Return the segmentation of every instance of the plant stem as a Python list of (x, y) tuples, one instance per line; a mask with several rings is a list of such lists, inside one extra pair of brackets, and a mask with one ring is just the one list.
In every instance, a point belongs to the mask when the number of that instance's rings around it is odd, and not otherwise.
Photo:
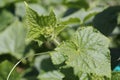
[(39, 55), (44, 55), (49, 53), (53, 51), (47, 51), (49, 52), (44, 52), (35, 54), (29, 55), (24, 57), (17, 62), (10, 71), (7, 77), (7, 80), (9, 80), (10, 77), (12, 73), (19, 63), (23, 61), (21, 60), (23, 60), (29, 57)]
[(52, 40), (54, 41), (56, 45), (60, 45), (59, 41), (56, 39)]

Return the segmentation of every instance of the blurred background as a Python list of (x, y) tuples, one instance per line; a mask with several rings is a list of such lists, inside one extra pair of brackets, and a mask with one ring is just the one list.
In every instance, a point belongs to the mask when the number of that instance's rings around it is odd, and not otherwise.
[[(116, 71), (120, 71), (120, 0), (0, 0), (0, 80), (6, 80), (6, 77), (13, 66), (19, 60), (25, 56), (32, 55), (30, 54), (35, 54), (47, 51), (54, 50), (55, 46), (56, 45), (52, 42), (50, 43), (46, 42), (41, 46), (39, 46), (37, 42), (33, 41), (28, 43), (25, 39), (26, 37), (26, 30), (24, 25), (25, 11), (25, 6), (24, 1), (26, 1), (33, 10), (37, 11), (40, 15), (45, 15), (49, 13), (52, 8), (56, 15), (58, 19), (58, 21), (68, 21), (67, 23), (68, 27), (63, 31), (60, 33), (59, 38), (58, 36), (59, 41), (68, 40), (72, 35), (78, 27), (85, 26), (92, 26), (99, 30), (99, 31), (110, 39), (110, 46), (109, 46), (111, 53), (111, 69)], [(12, 74), (10, 80), (39, 80), (37, 77), (42, 73), (55, 69), (55, 68), (52, 64), (50, 59), (48, 55), (45, 55), (41, 56), (31, 56), (24, 60), (20, 63)]]

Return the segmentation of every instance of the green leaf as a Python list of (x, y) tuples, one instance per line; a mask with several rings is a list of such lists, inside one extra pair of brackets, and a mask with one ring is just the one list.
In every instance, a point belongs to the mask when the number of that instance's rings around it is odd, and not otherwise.
[(49, 31), (47, 31), (47, 30), (51, 29), (52, 31), (53, 27), (57, 26), (56, 25), (56, 21), (55, 14), (51, 11), (49, 15), (47, 16), (40, 15), (42, 16), (40, 16), (37, 12), (33, 10), (26, 4), (26, 25), (29, 26), (29, 31), (28, 35), (30, 38), (30, 36), (34, 39), (40, 36), (41, 35), (45, 34), (44, 30), (46, 30), (46, 35), (47, 35), (47, 32), (49, 36)]
[(111, 80), (111, 79), (104, 76), (99, 76), (95, 74), (89, 74), (81, 72), (79, 74), (79, 80)]
[(14, 16), (9, 12), (5, 10), (4, 10), (0, 12), (0, 32), (4, 31), (8, 26), (8, 25), (12, 23), (14, 19)]
[(90, 13), (84, 17), (83, 22), (85, 22), (91, 18), (92, 17), (96, 15), (98, 13), (96, 12), (92, 12), (94, 13)]
[(51, 53), (51, 57), (53, 61), (52, 61), (55, 65), (63, 63), (65, 60), (65, 56), (59, 52), (57, 51)]
[(62, 40), (66, 40), (70, 39), (73, 35), (74, 32), (75, 34), (75, 29), (72, 28), (72, 27), (68, 27), (70, 28), (66, 28), (62, 33), (61, 31), (60, 36)]
[(80, 24), (80, 22), (81, 22), (79, 18), (74, 18), (70, 17), (72, 18), (69, 17), (67, 18), (63, 18), (63, 21), (60, 23), (66, 25), (78, 23)]
[[(49, 15), (43, 16), (44, 15), (39, 15), (37, 12), (32, 9), (26, 4), (26, 23), (25, 23), (27, 27), (28, 25), (28, 35), (27, 33), (28, 37), (28, 40), (32, 40), (36, 41), (40, 44), (42, 44), (42, 42), (49, 38), (53, 38), (56, 37), (59, 32), (63, 30), (62, 29), (64, 28), (63, 24), (62, 26), (57, 25), (57, 21), (55, 15), (53, 11), (50, 12)], [(61, 26), (62, 28), (60, 28)]]
[(8, 53), (11, 54), (11, 55), (16, 57), (17, 58), (21, 58), (23, 56), (23, 52), (25, 47), (25, 37), (26, 33), (25, 29), (22, 24), (23, 23), (21, 23), (17, 21), (15, 22), (8, 27), (5, 31), (0, 33), (0, 55)]
[(112, 79), (110, 80), (120, 80), (120, 72), (112, 72)]
[[(82, 24), (86, 23), (86, 21), (90, 19), (94, 16), (96, 16), (94, 15), (101, 11), (100, 9), (96, 9), (98, 10), (94, 9), (96, 10), (92, 9), (88, 11), (87, 11), (83, 9), (80, 10), (79, 10), (70, 15), (63, 18), (63, 20), (64, 20), (68, 22), (70, 21), (70, 22), (74, 23), (78, 23), (78, 22)], [(68, 20), (69, 21), (67, 21), (67, 20)]]
[[(0, 64), (0, 80), (6, 80), (6, 79), (8, 75), (8, 74), (12, 68), (13, 66), (14, 65), (10, 62), (6, 60), (7, 61), (5, 61), (1, 63)], [(14, 71), (13, 71), (10, 77), (10, 80), (20, 80), (20, 74), (18, 72)]]
[(63, 80), (64, 76), (63, 74), (58, 71), (50, 71), (46, 73), (38, 76), (38, 79), (41, 80)]
[[(107, 38), (103, 35), (101, 34), (96, 30), (91, 27), (83, 27), (79, 29), (69, 41), (64, 42), (59, 46), (56, 48), (54, 53), (50, 53), (52, 60), (54, 64), (60, 64), (65, 61), (66, 65), (72, 67), (73, 67), (75, 74), (79, 76), (80, 78), (81, 74), (85, 74), (84, 73), (88, 75), (89, 74), (91, 74), (96, 75), (102, 77), (100, 76), (104, 76), (108, 78), (111, 78), (111, 73), (110, 75), (111, 71), (110, 56), (108, 46), (109, 46), (109, 42), (108, 38)], [(58, 57), (58, 61), (56, 61), (57, 59)], [(61, 58), (62, 60), (59, 59)]]
[(63, 1), (66, 2), (64, 4), (71, 8), (76, 8), (80, 9), (81, 8), (85, 8), (85, 9), (89, 8), (89, 5), (86, 0), (67, 0)]

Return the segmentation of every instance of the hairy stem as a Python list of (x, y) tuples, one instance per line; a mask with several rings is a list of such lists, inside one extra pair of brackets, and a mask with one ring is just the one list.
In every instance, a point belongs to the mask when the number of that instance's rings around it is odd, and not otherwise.
[(6, 80), (10, 80), (9, 79), (12, 73), (19, 63), (23, 61), (23, 60), (32, 56), (43, 55), (47, 54), (53, 51), (47, 51), (49, 52), (44, 52), (35, 54), (29, 55), (24, 57), (17, 62), (10, 71), (8, 75)]
[(52, 40), (54, 41), (56, 45), (60, 45), (60, 42), (56, 39)]

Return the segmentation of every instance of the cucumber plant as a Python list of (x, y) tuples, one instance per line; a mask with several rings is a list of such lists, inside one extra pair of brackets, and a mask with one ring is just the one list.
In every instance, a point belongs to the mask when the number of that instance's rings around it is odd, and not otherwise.
[[(73, 34), (72, 32), (73, 36), (71, 38), (65, 41), (60, 41), (58, 40), (60, 32), (61, 32), (66, 28), (70, 26), (66, 24), (68, 24), (70, 20), (66, 21), (59, 21), (56, 17), (54, 11), (51, 10), (49, 14), (47, 15), (41, 15), (31, 8), (30, 9), (29, 5), (26, 3), (25, 2), (26, 8), (25, 25), (27, 30), (27, 34), (26, 41), (30, 42), (33, 41), (37, 42), (39, 45), (40, 46), (47, 41), (51, 42), (51, 41), (55, 43), (56, 45), (55, 49), (52, 51), (44, 52), (42, 52), (46, 54), (43, 54), (48, 56), (52, 62), (52, 70), (46, 71), (48, 72), (42, 71), (41, 71), (37, 78), (40, 80), (120, 80), (119, 74), (120, 74), (119, 72), (112, 72), (111, 67), (111, 59), (109, 47), (109, 38), (108, 38), (98, 31), (98, 30), (91, 26), (80, 26)], [(45, 67), (50, 68), (47, 63)]]

